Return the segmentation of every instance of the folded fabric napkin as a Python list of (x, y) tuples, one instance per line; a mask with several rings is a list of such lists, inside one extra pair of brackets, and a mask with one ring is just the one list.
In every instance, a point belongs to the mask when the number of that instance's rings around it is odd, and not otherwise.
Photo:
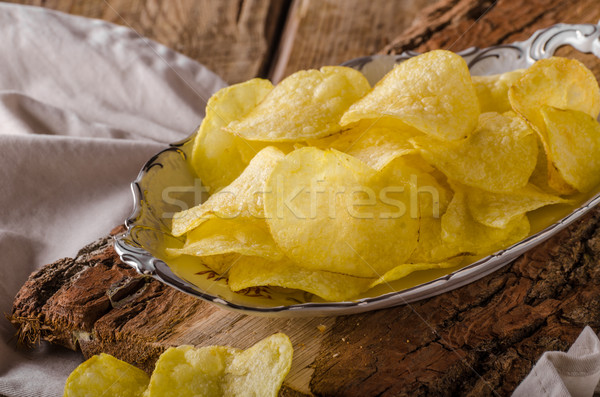
[[(191, 134), (203, 118), (206, 101), (212, 93), (226, 85), (220, 78), (196, 62), (163, 46), (142, 37), (130, 29), (104, 22), (37, 8), (0, 3), (0, 160), (0, 314), (10, 313), (14, 296), (32, 271), (42, 265), (67, 256), (74, 256), (81, 247), (108, 233), (113, 227), (122, 223), (133, 208), (129, 184), (136, 176), (144, 162), (168, 143), (180, 140)], [(81, 354), (47, 344), (32, 352), (16, 351), (13, 326), (2, 317), (0, 321), (0, 396), (61, 396), (67, 375), (83, 360)]]
[(555, 397), (586, 397), (593, 396), (595, 392), (600, 392), (600, 340), (589, 326), (584, 328), (578, 338), (567, 352), (547, 352), (543, 354), (530, 373), (514, 392), (513, 397), (550, 396)]
[[(66, 256), (74, 256), (79, 248), (103, 235), (126, 218), (131, 209), (130, 185), (144, 162), (168, 143), (183, 139), (201, 122), (207, 100), (212, 93), (226, 85), (220, 78), (193, 60), (140, 36), (133, 30), (101, 21), (72, 16), (39, 8), (0, 3), (0, 53), (3, 59), (0, 77), (0, 312), (10, 313), (13, 298), (31, 272), (40, 266)], [(0, 322), (0, 396), (61, 396), (66, 377), (82, 360), (81, 354), (44, 343), (37, 349), (28, 352), (16, 350), (13, 338), (15, 331), (8, 321)], [(600, 378), (600, 341), (588, 326), (568, 353), (552, 352), (544, 355), (528, 377), (515, 392), (515, 396), (591, 396)]]

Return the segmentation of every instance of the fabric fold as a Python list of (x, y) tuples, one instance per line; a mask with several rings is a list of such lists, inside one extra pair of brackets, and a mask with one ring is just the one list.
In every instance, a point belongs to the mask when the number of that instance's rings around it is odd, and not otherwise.
[(575, 342), (567, 352), (545, 352), (535, 365), (530, 373), (517, 388), (513, 393), (513, 397), (527, 397), (539, 395), (557, 397), (590, 397), (600, 390), (599, 384), (600, 380), (600, 340), (590, 327), (586, 326)]

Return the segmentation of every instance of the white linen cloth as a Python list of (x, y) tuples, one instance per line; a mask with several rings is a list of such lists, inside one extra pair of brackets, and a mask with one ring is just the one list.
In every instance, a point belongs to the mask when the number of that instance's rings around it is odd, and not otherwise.
[(549, 396), (554, 397), (582, 397), (593, 396), (595, 392), (600, 392), (599, 384), (600, 380), (600, 339), (588, 325), (567, 352), (545, 352), (533, 368), (529, 375), (522, 382), (513, 393), (513, 397)]
[(129, 185), (145, 162), (168, 143), (180, 140), (189, 135), (202, 120), (206, 101), (213, 92), (226, 85), (220, 78), (196, 62), (161, 45), (141, 37), (131, 29), (96, 20), (73, 16), (40, 8), (0, 3), (0, 396), (61, 396), (66, 377), (82, 360), (82, 354), (46, 344), (33, 352), (15, 350), (14, 329), (2, 314), (10, 313), (14, 296), (32, 271), (45, 264), (67, 256), (73, 257), (81, 247), (108, 233), (113, 227), (122, 223), (133, 207)]
[[(100, 21), (72, 16), (39, 8), (0, 3), (0, 169), (0, 313), (10, 313), (13, 298), (31, 272), (42, 265), (66, 256), (74, 256), (79, 248), (107, 233), (112, 227), (121, 223), (131, 210), (130, 185), (144, 162), (168, 143), (184, 138), (201, 122), (206, 101), (213, 92), (225, 85), (221, 79), (194, 61), (163, 46), (141, 37), (130, 29)], [(6, 319), (0, 319), (0, 396), (61, 396), (67, 375), (83, 360), (81, 354), (44, 343), (39, 349), (28, 351), (15, 350), (14, 329)], [(515, 392), (515, 396), (591, 396), (600, 378), (600, 341), (588, 326), (568, 353), (551, 352), (544, 355), (529, 376)]]

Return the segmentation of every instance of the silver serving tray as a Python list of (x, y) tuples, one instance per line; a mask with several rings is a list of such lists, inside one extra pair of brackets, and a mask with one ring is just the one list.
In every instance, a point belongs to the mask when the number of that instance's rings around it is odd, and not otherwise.
[[(126, 220), (127, 232), (115, 238), (114, 246), (122, 261), (140, 272), (186, 293), (216, 304), (224, 308), (249, 314), (280, 316), (314, 316), (345, 315), (401, 305), (431, 297), (471, 283), (505, 266), (527, 251), (551, 237), (584, 215), (600, 202), (600, 191), (596, 190), (580, 201), (582, 205), (556, 222), (522, 241), (449, 274), (430, 274), (430, 279), (408, 288), (399, 285), (393, 289), (375, 289), (353, 301), (335, 302), (318, 301), (313, 295), (301, 292), (290, 292), (279, 288), (260, 287), (240, 294), (230, 291), (225, 281), (209, 270), (191, 262), (160, 258), (162, 247), (182, 245), (182, 241), (171, 236), (168, 215), (202, 201), (198, 181), (186, 161), (190, 154), (195, 133), (183, 142), (173, 144), (150, 159), (144, 166), (131, 186), (134, 200), (133, 214)], [(560, 46), (569, 45), (584, 53), (591, 53), (600, 58), (600, 22), (599, 25), (585, 24), (559, 24), (536, 32), (526, 41), (480, 49), (470, 48), (459, 53), (467, 62), (474, 75), (488, 75), (531, 66), (536, 60), (552, 56)], [(418, 54), (413, 51), (394, 56), (370, 56), (354, 59), (343, 64), (363, 72), (372, 84), (376, 82), (396, 64)]]

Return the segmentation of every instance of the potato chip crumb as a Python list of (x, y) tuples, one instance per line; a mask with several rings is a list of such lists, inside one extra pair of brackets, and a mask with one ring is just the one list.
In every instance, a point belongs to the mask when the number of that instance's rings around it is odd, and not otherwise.
[(321, 333), (325, 331), (327, 328), (327, 326), (323, 324), (321, 324), (317, 326), (317, 328)]

